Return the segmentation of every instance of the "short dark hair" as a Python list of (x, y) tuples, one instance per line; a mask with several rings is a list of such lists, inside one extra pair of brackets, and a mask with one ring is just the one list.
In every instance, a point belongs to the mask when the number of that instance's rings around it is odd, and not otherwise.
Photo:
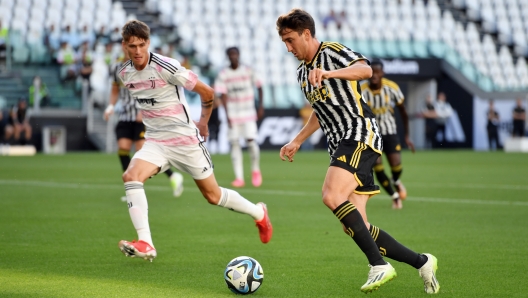
[(373, 59), (371, 63), (371, 67), (378, 66), (380, 66), (383, 71), (384, 66), (383, 62), (379, 59)]
[(240, 53), (239, 48), (235, 46), (231, 46), (233, 47), (228, 47), (226, 50), (226, 55), (229, 55), (229, 52), (233, 50), (237, 52), (239, 55)]
[(143, 40), (149, 40), (150, 36), (150, 28), (143, 22), (136, 20), (130, 20), (123, 26), (121, 34), (123, 38), (123, 41), (128, 42), (132, 36)]
[(312, 37), (315, 37), (315, 23), (313, 17), (307, 12), (299, 8), (294, 8), (287, 13), (282, 15), (277, 19), (276, 26), (279, 35), (283, 35), (284, 29), (290, 29), (297, 32), (300, 35), (305, 29), (309, 30)]

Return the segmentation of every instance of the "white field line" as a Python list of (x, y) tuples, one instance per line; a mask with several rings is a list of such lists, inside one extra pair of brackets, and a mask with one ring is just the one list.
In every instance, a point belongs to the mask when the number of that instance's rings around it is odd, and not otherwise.
[[(0, 185), (17, 186), (57, 188), (82, 189), (93, 189), (91, 190), (104, 189), (123, 190), (124, 194), (124, 186), (121, 184), (97, 184), (75, 183), (29, 180), (10, 180), (0, 179)], [(528, 206), (528, 201), (508, 201), (468, 199), (440, 198), (422, 197), (408, 197), (405, 201), (430, 202), (442, 203), (463, 204), (492, 205), (519, 206)], [(265, 189), (238, 189), (236, 190), (242, 193), (248, 193), (253, 194), (287, 196), (316, 197), (320, 196), (320, 192), (314, 191), (289, 191)], [(161, 191), (170, 192), (170, 186), (146, 186), (147, 191)], [(186, 188), (185, 192), (198, 192), (198, 188)], [(382, 195), (380, 196), (375, 196), (374, 199), (381, 199), (388, 200), (387, 196)]]

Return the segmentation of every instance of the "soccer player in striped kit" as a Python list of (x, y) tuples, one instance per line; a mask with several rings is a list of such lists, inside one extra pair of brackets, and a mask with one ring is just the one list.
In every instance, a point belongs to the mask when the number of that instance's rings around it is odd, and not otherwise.
[[(253, 218), (258, 229), (261, 242), (266, 243), (270, 241), (273, 229), (264, 203), (255, 204), (242, 197), (238, 192), (219, 186), (214, 175), (211, 157), (203, 142), (208, 136), (207, 124), (211, 114), (214, 100), (214, 90), (199, 80), (196, 74), (182, 66), (174, 59), (150, 52), (150, 29), (145, 23), (135, 20), (130, 20), (122, 27), (123, 49), (132, 59), (124, 63), (117, 73), (120, 83), (127, 88), (141, 111), (143, 123), (146, 125), (145, 144), (134, 156), (123, 177), (130, 217), (137, 232), (139, 241), (131, 241), (121, 240), (118, 245), (121, 251), (127, 256), (138, 257), (152, 261), (157, 255), (152, 239), (149, 225), (147, 199), (143, 185), (148, 178), (166, 170), (172, 165), (179, 170), (192, 176), (203, 197), (211, 204), (248, 215)], [(190, 119), (189, 109), (184, 93), (184, 88), (199, 95), (202, 103), (200, 118), (196, 122)]]
[(323, 202), (341, 222), (346, 233), (352, 238), (368, 259), (370, 268), (367, 282), (361, 287), (361, 291), (368, 293), (396, 277), (396, 270), (384, 260), (383, 256), (408, 264), (417, 269), (424, 282), (425, 292), (436, 293), (440, 289), (435, 274), (437, 267), (437, 260), (432, 254), (419, 254), (402, 245), (384, 231), (369, 223), (367, 219), (366, 206), (368, 199), (379, 191), (372, 175), (372, 167), (382, 151), (382, 141), (374, 114), (363, 99), (358, 81), (371, 78), (372, 70), (367, 59), (359, 53), (352, 51), (342, 44), (333, 42), (319, 42), (315, 36), (315, 24), (311, 15), (300, 9), (293, 9), (288, 13), (280, 16), (276, 23), (278, 33), (289, 51), (301, 62), (297, 70), (297, 79), (306, 98), (311, 104), (314, 110), (309, 120), (293, 140), (280, 149), (280, 159), (292, 162), (302, 143), (320, 127), (326, 135), (329, 147), (330, 163), (322, 189)]
[(400, 179), (402, 173), (401, 154), (401, 146), (397, 132), (396, 120), (394, 116), (394, 107), (398, 108), (404, 126), (405, 142), (410, 149), (415, 152), (414, 145), (409, 136), (409, 126), (408, 116), (404, 104), (404, 97), (398, 85), (392, 81), (384, 78), (383, 64), (381, 60), (374, 60), (371, 64), (373, 75), (368, 81), (361, 84), (362, 96), (373, 112), (376, 118), (379, 127), (383, 142), (383, 150), (391, 167), (392, 176), (390, 181), (384, 170), (382, 158), (378, 158), (374, 167), (374, 171), (379, 182), (393, 200), (392, 209), (402, 209), (402, 201), (407, 197), (407, 191)]
[[(229, 127), (228, 136), (231, 147), (231, 156), (236, 179), (231, 184), (235, 187), (243, 187), (245, 183), (243, 172), (243, 159), (242, 150), (240, 144), (240, 138), (244, 138), (246, 142), (250, 156), (252, 173), (252, 182), (253, 186), (258, 187), (262, 184), (262, 177), (260, 169), (260, 150), (256, 139), (258, 135), (256, 120), (263, 117), (264, 112), (263, 105), (263, 93), (261, 83), (253, 69), (247, 65), (239, 64), (240, 53), (238, 47), (231, 47), (225, 50), (230, 62), (229, 66), (220, 71), (214, 84), (215, 92), (220, 94), (222, 103), (225, 109)], [(257, 110), (255, 107), (255, 98), (254, 89), (257, 89), (258, 95)]]

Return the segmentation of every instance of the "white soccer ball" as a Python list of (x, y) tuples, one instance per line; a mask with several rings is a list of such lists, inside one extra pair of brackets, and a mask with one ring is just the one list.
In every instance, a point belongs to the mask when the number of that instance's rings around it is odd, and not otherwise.
[(236, 294), (249, 294), (253, 293), (259, 289), (263, 281), (264, 277), (262, 266), (253, 258), (245, 256), (240, 256), (230, 261), (227, 265), (224, 274), (225, 281), (229, 289)]

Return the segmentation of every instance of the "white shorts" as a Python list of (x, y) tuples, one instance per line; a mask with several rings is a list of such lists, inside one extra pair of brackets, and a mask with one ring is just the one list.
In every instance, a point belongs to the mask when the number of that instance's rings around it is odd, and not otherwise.
[(161, 170), (157, 173), (162, 173), (169, 169), (171, 165), (178, 169), (178, 170), (189, 174), (196, 180), (201, 180), (210, 176), (213, 172), (213, 165), (212, 160), (208, 151), (203, 143), (200, 143), (195, 145), (173, 146), (167, 146), (147, 141), (146, 141), (141, 149), (133, 155), (133, 159), (137, 158), (151, 163), (157, 165)]
[(250, 121), (252, 122), (249, 122), (237, 124), (232, 125), (228, 132), (228, 137), (229, 141), (238, 141), (241, 137), (245, 139), (246, 140), (251, 139), (256, 140), (258, 135), (257, 130), (257, 123), (254, 121)]

